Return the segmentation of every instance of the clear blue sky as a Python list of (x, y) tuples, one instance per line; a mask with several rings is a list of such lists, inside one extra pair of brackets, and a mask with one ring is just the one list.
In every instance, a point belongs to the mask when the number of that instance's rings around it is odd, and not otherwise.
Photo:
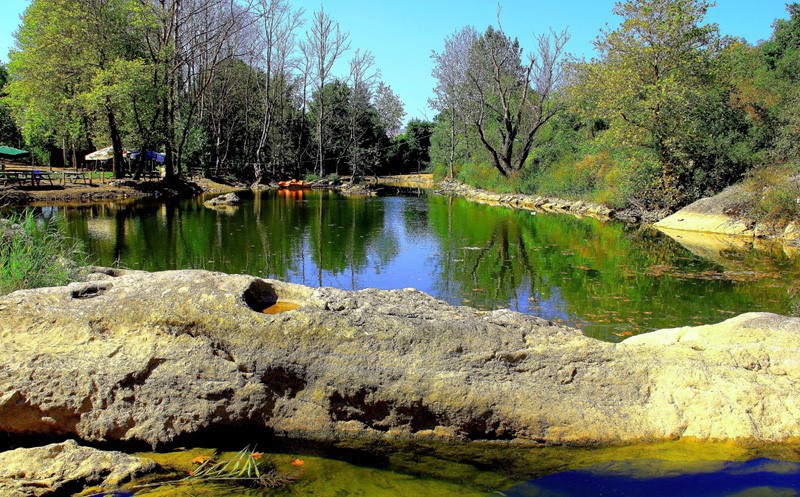
[[(427, 105), (434, 83), (431, 73), (430, 52), (442, 50), (444, 38), (465, 25), (474, 25), (480, 32), (496, 20), (497, 0), (293, 0), (293, 6), (304, 8), (308, 14), (322, 6), (351, 36), (352, 47), (372, 50), (383, 79), (404, 102), (408, 118), (433, 118), (434, 114)], [(567, 50), (576, 55), (593, 56), (591, 43), (605, 24), (617, 25), (617, 18), (611, 14), (614, 0), (503, 0), (502, 21), (507, 34), (518, 37), (524, 48), (532, 47), (532, 32), (541, 33), (551, 27), (557, 30), (567, 27), (572, 35)], [(788, 17), (784, 8), (788, 0), (717, 0), (718, 5), (710, 11), (707, 21), (718, 23), (722, 34), (743, 37), (752, 44), (769, 37), (773, 20)], [(8, 50), (13, 44), (12, 33), (16, 30), (20, 15), (31, 0), (0, 0), (3, 10), (0, 20), (0, 59), (7, 61)], [(344, 62), (337, 67), (343, 77), (347, 67)]]

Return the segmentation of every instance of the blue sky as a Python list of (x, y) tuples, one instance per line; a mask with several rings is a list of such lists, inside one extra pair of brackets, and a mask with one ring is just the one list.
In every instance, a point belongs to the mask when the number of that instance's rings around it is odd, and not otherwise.
[[(496, 20), (497, 0), (293, 0), (293, 5), (303, 8), (309, 14), (321, 6), (350, 33), (352, 48), (368, 49), (373, 52), (382, 77), (403, 100), (408, 118), (433, 118), (434, 114), (426, 105), (435, 83), (431, 75), (431, 50), (442, 50), (444, 38), (465, 25), (474, 25), (480, 32)], [(524, 48), (533, 47), (531, 32), (540, 33), (551, 27), (557, 30), (567, 27), (572, 35), (566, 49), (573, 54), (591, 57), (593, 53), (592, 42), (606, 22), (613, 27), (618, 21), (611, 13), (614, 0), (503, 0), (502, 21), (507, 34), (518, 37)], [(722, 34), (743, 37), (752, 44), (769, 37), (773, 19), (788, 17), (785, 10), (786, 0), (717, 0), (717, 6), (710, 10), (707, 21), (718, 23)], [(8, 50), (13, 44), (12, 34), (19, 23), (19, 17), (30, 0), (0, 0), (4, 11), (0, 19), (0, 60), (7, 61)], [(344, 75), (346, 60), (336, 68)]]

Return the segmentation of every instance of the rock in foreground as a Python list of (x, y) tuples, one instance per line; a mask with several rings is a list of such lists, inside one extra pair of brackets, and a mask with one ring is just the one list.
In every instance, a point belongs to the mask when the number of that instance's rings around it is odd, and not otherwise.
[(79, 446), (75, 441), (71, 441), (28, 449), (18, 449), (0, 453), (0, 494), (6, 497), (20, 497), (62, 495), (70, 495), (89, 485), (97, 485), (113, 487), (122, 482), (128, 481), (131, 477), (145, 473), (154, 469), (156, 465), (153, 461), (138, 458), (119, 452), (104, 452), (96, 449)]
[[(463, 440), (502, 440), (554, 444), (622, 443), (692, 436), (704, 439), (745, 439), (757, 441), (783, 441), (800, 436), (800, 353), (800, 319), (750, 313), (717, 325), (655, 332), (612, 345), (586, 337), (578, 331), (510, 311), (481, 312), (465, 307), (454, 307), (415, 290), (347, 292), (328, 288), (315, 289), (247, 276), (188, 270), (156, 273), (99, 270), (90, 282), (63, 287), (16, 292), (0, 299), (0, 430), (18, 434), (40, 433), (74, 435), (89, 440), (134, 440), (160, 445), (187, 434), (201, 437), (212, 430), (257, 427), (289, 436), (322, 440), (435, 437)], [(300, 305), (298, 309), (276, 314), (260, 312), (280, 300)]]

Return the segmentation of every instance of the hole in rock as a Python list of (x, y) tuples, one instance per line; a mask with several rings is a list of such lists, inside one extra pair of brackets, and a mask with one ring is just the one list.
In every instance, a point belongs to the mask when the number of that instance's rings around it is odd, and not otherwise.
[(74, 299), (83, 299), (92, 298), (103, 294), (113, 286), (109, 284), (104, 285), (100, 285), (92, 284), (83, 287), (72, 291), (71, 296)]
[(273, 285), (262, 280), (254, 280), (245, 291), (243, 296), (246, 303), (252, 310), (260, 313), (271, 314), (276, 314), (299, 308), (302, 304), (290, 299), (280, 299), (278, 293)]
[(118, 277), (124, 275), (125, 271), (120, 269), (105, 267), (93, 266), (91, 269), (91, 273), (96, 274), (104, 274), (108, 276), (114, 277)]
[(261, 312), (268, 307), (272, 306), (278, 301), (278, 297), (277, 293), (272, 285), (262, 280), (254, 280), (246, 290), (243, 295), (246, 304), (253, 310), (257, 312)]

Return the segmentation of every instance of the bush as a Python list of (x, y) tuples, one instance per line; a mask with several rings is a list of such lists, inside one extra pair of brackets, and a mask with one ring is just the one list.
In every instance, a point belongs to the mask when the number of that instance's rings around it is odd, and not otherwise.
[(0, 295), (21, 289), (62, 285), (79, 278), (82, 267), (86, 265), (86, 258), (80, 245), (66, 237), (58, 228), (56, 220), (39, 221), (30, 210), (20, 215), (13, 215), (8, 219), (0, 219), (0, 285)]
[(457, 174), (457, 180), (471, 186), (490, 191), (501, 193), (514, 193), (519, 191), (519, 178), (508, 178), (501, 175), (497, 168), (489, 164), (467, 163), (459, 168)]
[(762, 167), (752, 171), (744, 183), (745, 187), (752, 196), (753, 201), (749, 203), (748, 215), (759, 221), (778, 226), (782, 226), (789, 221), (800, 218), (800, 166), (796, 165)]

